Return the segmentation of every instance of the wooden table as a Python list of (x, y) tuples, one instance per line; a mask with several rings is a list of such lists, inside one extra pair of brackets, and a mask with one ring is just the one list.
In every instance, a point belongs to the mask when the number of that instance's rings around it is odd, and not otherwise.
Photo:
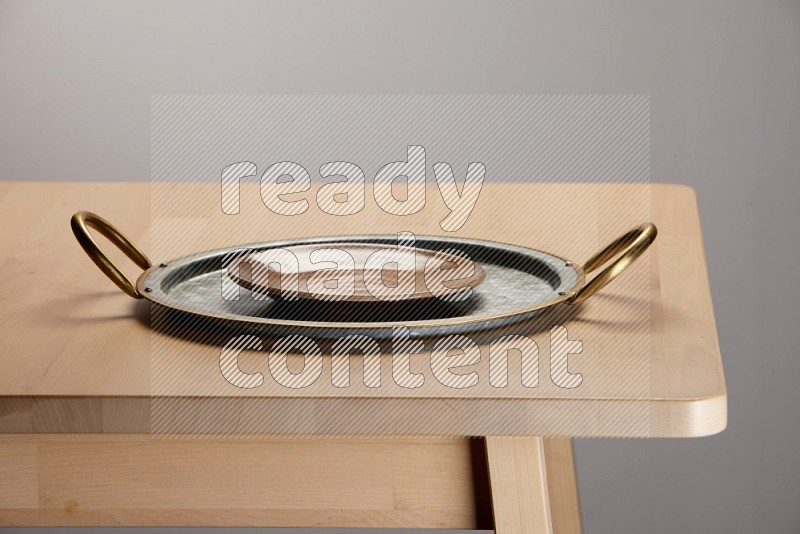
[[(317, 389), (301, 395), (269, 389), (241, 392), (210, 371), (213, 349), (188, 339), (167, 339), (149, 326), (149, 307), (122, 294), (88, 262), (67, 225), (72, 212), (89, 209), (111, 220), (158, 262), (213, 248), (289, 237), (411, 231), (421, 234), (444, 234), (437, 224), (447, 213), (434, 188), (426, 209), (399, 222), (370, 204), (356, 217), (331, 217), (315, 211), (289, 222), (275, 219), (261, 204), (254, 185), (243, 188), (241, 214), (232, 219), (219, 211), (219, 185), (5, 183), (0, 186), (0, 255), (4, 271), (0, 283), (0, 526), (285, 526), (490, 529), (500, 532), (581, 532), (571, 437), (696, 437), (720, 432), (726, 425), (726, 394), (694, 191), (676, 185), (487, 184), (472, 217), (457, 235), (530, 246), (582, 261), (612, 237), (648, 219), (659, 227), (659, 238), (642, 260), (573, 315), (561, 317), (572, 335), (584, 340), (584, 352), (569, 363), (584, 375), (584, 384), (570, 391), (553, 386), (542, 367), (542, 386), (531, 390), (512, 385), (502, 392), (478, 388), (470, 397), (437, 391), (416, 397), (395, 391), (373, 400), (357, 387), (334, 396)], [(209, 403), (248, 402), (262, 426), (256, 435), (203, 435), (202, 419), (185, 437), (152, 436), (152, 410), (158, 401), (184, 402), (190, 411), (208, 409)], [(153, 348), (169, 341), (171, 371), (190, 380), (166, 381), (155, 373)], [(403, 426), (390, 416), (399, 405), (430, 416), (426, 427)], [(644, 309), (648, 315), (644, 331), (624, 322)], [(179, 206), (178, 212), (161, 217), (166, 201)], [(225, 216), (226, 231), (209, 231)], [(353, 435), (353, 419), (368, 420)], [(456, 422), (441, 414), (459, 413)], [(270, 418), (279, 409), (282, 423)]]

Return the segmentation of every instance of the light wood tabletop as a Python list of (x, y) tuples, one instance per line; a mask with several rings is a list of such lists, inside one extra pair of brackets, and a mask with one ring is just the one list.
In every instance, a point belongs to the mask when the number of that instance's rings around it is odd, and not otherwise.
[[(539, 387), (525, 387), (510, 369), (508, 387), (494, 388), (484, 379), (468, 392), (441, 387), (433, 379), (417, 392), (396, 385), (388, 374), (380, 393), (354, 382), (349, 388), (332, 388), (329, 366), (316, 384), (301, 391), (266, 386), (249, 390), (233, 387), (220, 375), (220, 346), (152, 328), (150, 303), (126, 296), (97, 270), (74, 240), (68, 218), (78, 210), (90, 210), (113, 222), (157, 264), (202, 251), (293, 237), (411, 232), (421, 235), (446, 235), (438, 224), (448, 212), (434, 186), (425, 209), (400, 221), (369, 202), (358, 216), (332, 217), (312, 207), (305, 216), (288, 218), (269, 213), (259, 198), (257, 184), (242, 185), (240, 214), (232, 217), (220, 211), (219, 184), (79, 183), (6, 183), (0, 185), (0, 262), (5, 270), (0, 278), (0, 457), (0, 525), (175, 525), (496, 528), (497, 532), (580, 532), (571, 443), (569, 437), (699, 437), (723, 431), (727, 418), (727, 398), (695, 193), (687, 187), (663, 184), (486, 184), (471, 217), (455, 236), (490, 240), (547, 251), (580, 264), (614, 237), (648, 220), (658, 226), (659, 238), (638, 262), (598, 294), (570, 311), (565, 305), (517, 328), (540, 345)], [(569, 357), (569, 372), (582, 375), (580, 387), (567, 389), (552, 382), (548, 347), (556, 323), (582, 342), (582, 351)], [(255, 436), (235, 438), (237, 428), (206, 422), (202, 414), (226, 411), (229, 405), (250, 416)], [(207, 438), (150, 440), (154, 409), (172, 414), (182, 432)], [(265, 370), (264, 352), (252, 351), (239, 356), (242, 369)], [(253, 472), (249, 466), (260, 457), (290, 457), (315, 458), (311, 463), (267, 462)], [(307, 492), (289, 473), (318, 478), (319, 492)], [(138, 269), (118, 251), (103, 247), (134, 278)], [(429, 346), (411, 362), (430, 372)], [(482, 378), (490, 376), (486, 357), (473, 367)], [(231, 449), (240, 460), (229, 464), (219, 460)], [(469, 436), (491, 436), (476, 446)], [(262, 489), (264, 498), (253, 500), (251, 491)], [(297, 441), (296, 435), (326, 438)]]
[[(219, 347), (160, 333), (149, 326), (149, 304), (126, 297), (95, 268), (75, 242), (68, 225), (69, 216), (80, 208), (97, 212), (113, 222), (158, 263), (201, 251), (247, 243), (302, 236), (397, 232), (399, 219), (370, 206), (355, 217), (335, 217), (321, 213), (287, 219), (273, 214), (260, 204), (257, 191), (243, 188), (241, 214), (231, 217), (218, 210), (219, 186), (127, 184), (59, 184), (7, 183), (0, 186), (3, 277), (0, 281), (3, 296), (0, 374), (1, 431), (147, 431), (151, 398), (174, 397), (280, 402), (290, 397), (296, 414), (314, 412), (316, 420), (280, 427), (275, 431), (328, 434), (349, 433), (348, 412), (363, 417), (372, 409), (385, 416), (363, 430), (370, 435), (391, 435), (399, 430), (389, 419), (394, 399), (435, 415), (442, 403), (461, 405), (470, 422), (434, 421), (420, 433), (483, 435), (497, 433), (499, 414), (522, 414), (507, 425), (523, 435), (674, 437), (706, 435), (721, 431), (726, 425), (726, 394), (695, 196), (687, 187), (668, 185), (487, 184), (469, 221), (457, 235), (500, 241), (545, 250), (580, 263), (617, 234), (650, 218), (660, 229), (656, 242), (634, 266), (570, 316), (552, 314), (527, 327), (545, 355), (550, 331), (540, 328), (558, 322), (583, 343), (583, 352), (570, 358), (570, 370), (584, 377), (579, 388), (565, 389), (548, 380), (548, 358), (540, 358), (540, 387), (527, 388), (510, 372), (508, 388), (493, 388), (485, 378), (468, 391), (450, 389), (429, 379), (424, 388), (410, 390), (385, 379), (378, 393), (355, 380), (349, 388), (332, 388), (328, 368), (313, 386), (297, 390), (267, 386), (247, 390), (231, 386), (219, 372)], [(443, 235), (432, 190), (429, 210), (402, 219), (402, 228), (420, 234)], [(264, 371), (262, 352), (242, 354), (239, 365)], [(169, 203), (171, 194), (183, 198), (192, 189), (192, 203)], [(489, 376), (486, 357), (476, 367), (480, 376)], [(133, 276), (138, 269), (128, 261), (120, 261)], [(167, 209), (163, 205), (180, 205), (178, 216)], [(112, 258), (123, 257), (108, 246)]]

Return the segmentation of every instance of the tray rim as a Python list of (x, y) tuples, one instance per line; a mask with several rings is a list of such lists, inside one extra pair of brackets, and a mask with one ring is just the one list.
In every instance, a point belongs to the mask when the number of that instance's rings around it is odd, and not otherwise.
[(559, 260), (576, 272), (575, 284), (561, 295), (533, 306), (499, 314), (410, 321), (378, 322), (314, 322), (228, 314), (202, 311), (178, 305), (160, 297), (160, 288), (156, 291), (147, 280), (161, 280), (161, 272), (177, 262), (199, 261), (236, 250), (269, 246), (275, 248), (285, 246), (320, 243), (336, 243), (351, 240), (360, 241), (396, 239), (396, 234), (350, 234), (352, 235), (305, 237), (236, 245), (183, 256), (163, 263), (154, 263), (137, 278), (136, 287), (140, 294), (149, 301), (169, 309), (204, 318), (240, 323), (252, 326), (257, 325), (321, 331), (352, 330), (365, 332), (392, 328), (396, 326), (404, 326), (410, 329), (428, 329), (454, 327), (516, 319), (523, 320), (544, 309), (553, 307), (570, 299), (585, 282), (585, 273), (581, 265), (563, 257), (543, 250), (511, 244), (499, 241), (452, 236), (416, 235), (416, 240), (434, 240), (476, 246), (490, 245), (524, 254), (537, 253)]

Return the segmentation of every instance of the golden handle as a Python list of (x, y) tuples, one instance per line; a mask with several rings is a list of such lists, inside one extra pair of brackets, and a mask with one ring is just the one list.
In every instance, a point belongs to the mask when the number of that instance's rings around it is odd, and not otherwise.
[(103, 252), (89, 232), (87, 228), (93, 228), (119, 248), (123, 253), (137, 265), (143, 269), (150, 269), (151, 263), (147, 256), (136, 247), (129, 239), (110, 223), (96, 214), (84, 211), (80, 211), (74, 214), (71, 219), (71, 228), (78, 242), (89, 257), (106, 276), (110, 279), (123, 291), (131, 297), (139, 299), (143, 297), (137, 290), (135, 285)]
[(566, 301), (569, 304), (575, 304), (583, 301), (595, 294), (613, 280), (639, 258), (657, 237), (657, 227), (651, 223), (646, 223), (625, 233), (587, 260), (583, 267), (586, 274), (590, 273), (606, 263), (618, 254), (622, 254), (619, 258), (588, 282)]

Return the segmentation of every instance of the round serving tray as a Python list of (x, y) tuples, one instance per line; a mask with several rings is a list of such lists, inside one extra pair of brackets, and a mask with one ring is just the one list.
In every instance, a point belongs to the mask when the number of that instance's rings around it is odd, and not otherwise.
[[(147, 257), (109, 222), (90, 212), (77, 212), (71, 220), (73, 232), (86, 253), (114, 283), (130, 296), (145, 299), (176, 312), (261, 332), (268, 336), (303, 335), (318, 337), (338, 337), (360, 333), (377, 338), (390, 338), (395, 326), (406, 326), (413, 336), (437, 336), (491, 329), (530, 319), (545, 309), (561, 303), (575, 304), (591, 296), (616, 277), (643, 253), (655, 239), (657, 231), (654, 225), (647, 223), (622, 235), (592, 257), (581, 267), (568, 260), (547, 252), (495, 242), (453, 237), (416, 236), (415, 247), (433, 251), (459, 251), (483, 267), (485, 278), (483, 283), (473, 288), (470, 297), (459, 302), (435, 299), (402, 302), (350, 303), (292, 301), (252, 295), (246, 288), (239, 288), (238, 298), (225, 292), (224, 281), (232, 284), (227, 274), (228, 266), (243, 254), (302, 245), (334, 246), (338, 243), (395, 244), (398, 236), (346, 236), (302, 239), (246, 245), (196, 254), (153, 266)], [(110, 261), (94, 240), (87, 227), (93, 228), (106, 237), (144, 270), (135, 284)], [(584, 274), (595, 270), (617, 257), (614, 261), (586, 284)]]

